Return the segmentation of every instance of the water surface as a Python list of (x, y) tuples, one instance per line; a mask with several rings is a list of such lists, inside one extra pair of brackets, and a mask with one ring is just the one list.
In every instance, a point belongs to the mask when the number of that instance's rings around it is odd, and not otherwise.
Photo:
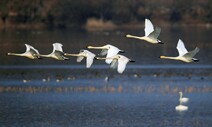
[[(210, 127), (212, 124), (212, 85), (211, 87), (212, 77), (211, 45), (210, 43), (212, 30), (204, 28), (183, 27), (177, 28), (163, 28), (160, 38), (165, 44), (163, 45), (153, 45), (137, 40), (125, 38), (126, 34), (144, 35), (143, 30), (129, 30), (97, 31), (89, 32), (85, 30), (76, 29), (72, 30), (22, 30), (0, 31), (0, 37), (1, 46), (0, 55), (0, 126), (11, 127), (21, 127), (25, 126), (32, 127), (70, 127), (114, 127), (118, 126), (125, 127), (145, 127), (149, 126), (166, 127)], [(58, 61), (50, 59), (34, 60), (11, 56), (7, 56), (7, 52), (24, 52), (25, 48), (23, 43), (29, 43), (39, 50), (40, 53), (47, 54), (52, 52), (52, 42), (59, 42), (63, 44), (65, 52), (74, 53), (78, 53), (80, 49), (85, 48), (89, 45), (95, 45), (100, 46), (109, 43), (119, 47), (124, 50), (126, 56), (135, 60), (135, 63), (129, 64), (123, 74), (119, 74), (114, 70), (110, 70), (108, 65), (101, 61), (94, 61), (94, 65), (89, 69), (85, 69), (85, 62), (80, 63), (76, 63), (76, 58), (74, 57), (67, 61)], [(176, 44), (179, 38), (184, 41), (187, 49), (191, 50), (198, 46), (201, 50), (196, 56), (201, 62), (188, 64), (183, 62), (159, 59), (159, 55), (170, 55), (177, 56)], [(175, 107), (179, 104), (179, 91), (182, 91), (187, 98), (191, 99), (185, 105), (189, 107), (188, 111), (182, 112), (175, 111)], [(95, 54), (100, 52), (96, 50), (92, 50)]]

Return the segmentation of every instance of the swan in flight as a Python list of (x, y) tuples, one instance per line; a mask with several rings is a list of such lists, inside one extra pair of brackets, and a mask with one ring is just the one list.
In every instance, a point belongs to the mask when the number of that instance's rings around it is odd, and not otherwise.
[[(116, 47), (112, 45), (108, 44), (100, 47), (88, 46), (86, 47), (89, 49), (102, 49), (101, 53), (99, 54), (102, 56), (106, 55), (106, 58), (109, 58), (116, 55), (120, 52), (123, 53), (124, 51), (119, 49), (119, 48)], [(112, 59), (105, 59), (105, 61), (108, 65), (109, 64), (112, 62)]]
[(134, 38), (147, 41), (147, 42), (155, 44), (165, 44), (159, 40), (158, 39), (159, 34), (160, 36), (161, 28), (159, 27), (155, 27), (155, 30), (154, 27), (150, 20), (149, 19), (145, 19), (145, 26), (144, 30), (145, 32), (145, 36), (141, 37), (140, 36), (136, 36), (128, 34), (125, 36), (129, 38)]
[(189, 101), (189, 98), (183, 97), (183, 93), (181, 92), (179, 92), (180, 96), (179, 102), (180, 101), (181, 103), (185, 103)]
[(192, 51), (188, 52), (184, 45), (183, 41), (180, 39), (179, 40), (177, 46), (178, 47), (176, 47), (179, 53), (179, 56), (175, 57), (161, 56), (160, 57), (160, 58), (165, 59), (182, 60), (181, 61), (189, 63), (190, 62), (195, 62), (199, 61), (198, 59), (194, 58), (193, 57), (198, 53), (200, 49), (197, 47)]
[(87, 50), (82, 50), (84, 49), (80, 50), (79, 54), (72, 54), (66, 53), (63, 55), (68, 56), (77, 56), (77, 62), (81, 62), (85, 57), (86, 59), (86, 68), (90, 68), (93, 63), (93, 61), (96, 55), (91, 52)]
[(25, 44), (26, 48), (26, 51), (25, 52), (20, 54), (16, 53), (8, 53), (8, 55), (19, 56), (26, 57), (32, 59), (37, 59), (41, 58), (38, 56), (39, 54), (38, 50), (37, 50), (33, 47), (31, 45)]
[(53, 49), (52, 53), (51, 53), (47, 55), (40, 55), (42, 54), (38, 55), (42, 57), (46, 57), (53, 58), (59, 60), (66, 60), (69, 58), (64, 57), (64, 53), (62, 47), (63, 45), (60, 43), (53, 43)]
[(107, 59), (105, 60), (109, 59), (112, 60), (110, 67), (111, 68), (116, 69), (117, 68), (118, 73), (122, 74), (125, 69), (128, 62), (136, 62), (122, 55), (118, 54), (112, 57), (104, 58), (96, 57), (96, 59), (102, 60)]

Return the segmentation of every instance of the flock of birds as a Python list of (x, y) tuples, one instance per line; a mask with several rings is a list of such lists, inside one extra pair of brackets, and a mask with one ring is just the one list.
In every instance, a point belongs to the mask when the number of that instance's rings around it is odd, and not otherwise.
[[(25, 44), (26, 48), (25, 52), (20, 54), (16, 53), (8, 53), (8, 55), (21, 56), (26, 57), (32, 59), (39, 59), (42, 57), (46, 57), (55, 59), (60, 60), (68, 60), (67, 56), (76, 56), (77, 58), (77, 62), (81, 62), (85, 57), (86, 59), (86, 68), (90, 68), (93, 63), (94, 59), (101, 60), (105, 60), (106, 64), (110, 64), (110, 68), (117, 69), (118, 73), (123, 73), (126, 67), (127, 63), (131, 62), (135, 62), (136, 61), (130, 59), (123, 55), (119, 54), (120, 53), (124, 52), (124, 51), (114, 46), (109, 44), (99, 47), (91, 46), (87, 46), (88, 49), (101, 49), (100, 56), (107, 56), (105, 57), (98, 57), (93, 53), (87, 50), (83, 49), (77, 54), (72, 54), (63, 52), (62, 46), (64, 46), (60, 43), (54, 43), (53, 46), (53, 52), (47, 55), (40, 54), (39, 51), (32, 46), (28, 44)], [(147, 42), (154, 44), (165, 44), (157, 38), (160, 36), (161, 28), (159, 27), (154, 27), (150, 20), (149, 19), (145, 19), (145, 27), (144, 29), (145, 35), (141, 37), (128, 34), (125, 36), (128, 38), (132, 38), (146, 41)], [(161, 59), (167, 59), (178, 60), (189, 63), (191, 62), (195, 62), (200, 61), (197, 59), (193, 57), (198, 53), (200, 49), (197, 46), (194, 50), (190, 51), (187, 51), (183, 42), (180, 38), (178, 42), (176, 49), (177, 48), (179, 54), (180, 55), (175, 57), (165, 56), (160, 56)], [(186, 110), (189, 108), (186, 106), (182, 105), (182, 102), (183, 104), (185, 98), (182, 98), (182, 92), (180, 92), (180, 105), (176, 106), (176, 110)]]
[[(100, 56), (105, 56), (106, 54), (106, 57), (102, 58), (103, 57), (98, 57), (93, 53), (87, 50), (82, 49), (78, 54), (76, 54), (64, 53), (62, 47), (63, 45), (60, 43), (54, 43), (53, 46), (53, 52), (47, 55), (40, 54), (39, 51), (32, 46), (28, 44), (25, 44), (26, 48), (25, 52), (20, 54), (16, 53), (8, 53), (8, 55), (22, 56), (25, 57), (32, 59), (38, 59), (42, 57), (47, 57), (59, 60), (66, 60), (70, 59), (65, 56), (76, 56), (77, 58), (77, 62), (81, 62), (85, 57), (86, 59), (86, 68), (90, 68), (93, 63), (94, 58), (95, 59), (100, 60), (105, 60), (106, 64), (110, 64), (110, 68), (116, 69), (117, 68), (118, 73), (122, 73), (125, 69), (128, 62), (136, 62), (118, 53), (125, 52), (114, 46), (109, 44), (99, 47), (91, 46), (87, 46), (88, 49), (100, 49), (102, 50), (100, 54)], [(126, 37), (131, 38), (139, 39), (154, 44), (165, 44), (159, 40), (158, 41), (159, 34), (160, 36), (161, 28), (159, 27), (154, 27), (150, 20), (149, 19), (145, 19), (145, 26), (144, 30), (145, 32), (145, 36), (141, 37), (128, 34)], [(200, 49), (197, 47), (193, 50), (188, 52), (184, 45), (183, 41), (180, 38), (176, 47), (179, 53), (179, 56), (175, 57), (164, 56), (160, 56), (161, 59), (169, 59), (178, 60), (189, 63), (190, 62), (195, 62), (200, 60), (197, 59), (193, 57), (198, 53)]]

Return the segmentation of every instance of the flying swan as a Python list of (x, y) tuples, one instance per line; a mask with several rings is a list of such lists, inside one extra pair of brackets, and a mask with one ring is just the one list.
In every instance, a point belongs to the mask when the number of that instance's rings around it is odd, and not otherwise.
[(19, 53), (8, 53), (8, 55), (19, 56), (26, 57), (32, 59), (37, 59), (41, 58), (38, 56), (39, 54), (38, 50), (31, 46), (32, 45), (25, 44), (26, 48), (26, 51), (23, 53), (17, 54)]
[[(121, 50), (118, 48), (112, 45), (108, 44), (100, 47), (88, 46), (86, 47), (89, 49), (102, 49), (101, 53), (99, 54), (102, 56), (106, 55), (106, 58), (109, 58), (116, 55), (120, 52), (124, 52), (125, 51)], [(112, 62), (112, 59), (105, 59), (105, 61), (108, 65), (109, 64)]]
[(81, 62), (85, 57), (86, 59), (86, 68), (90, 68), (93, 63), (93, 61), (96, 55), (93, 53), (87, 50), (81, 49), (83, 50), (80, 50), (79, 54), (72, 54), (66, 53), (63, 55), (68, 56), (77, 56), (77, 62)]
[(155, 30), (154, 27), (150, 20), (149, 19), (145, 19), (145, 26), (144, 30), (145, 32), (145, 36), (141, 37), (140, 36), (136, 36), (128, 34), (127, 33), (126, 37), (131, 38), (139, 39), (142, 40), (146, 41), (150, 43), (157, 44), (163, 44), (163, 41), (162, 43), (159, 39), (158, 41), (158, 36), (160, 35), (161, 29), (160, 27), (155, 27)]
[(179, 40), (177, 46), (178, 47), (176, 47), (179, 53), (179, 56), (175, 57), (161, 56), (159, 57), (162, 59), (169, 59), (178, 60), (189, 63), (191, 62), (195, 62), (199, 61), (198, 59), (194, 58), (193, 57), (198, 53), (200, 49), (197, 47), (192, 51), (188, 52), (184, 45), (183, 41), (180, 39)]

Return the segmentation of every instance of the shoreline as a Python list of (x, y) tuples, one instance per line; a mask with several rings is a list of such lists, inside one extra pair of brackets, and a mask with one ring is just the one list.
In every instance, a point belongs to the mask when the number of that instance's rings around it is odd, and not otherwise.
[[(34, 23), (20, 24), (4, 23), (6, 24), (0, 23), (0, 30), (13, 29), (33, 29), (37, 30), (54, 29), (65, 29), (76, 28), (80, 28), (85, 29), (89, 31), (107, 30), (124, 29), (137, 29), (144, 28), (144, 22), (131, 22), (118, 25), (119, 24), (114, 23), (111, 21), (103, 21), (100, 19), (89, 19), (86, 23), (81, 25), (77, 24), (68, 24), (62, 27), (56, 25), (52, 26), (49, 26), (45, 23)], [(157, 21), (153, 20), (152, 23), (156, 25), (154, 26), (167, 27), (172, 27), (170, 26), (177, 27), (191, 27), (195, 26), (199, 27), (212, 28), (212, 24), (210, 23), (198, 22), (200, 23), (186, 23), (178, 22), (174, 23), (160, 20), (161, 21), (155, 22)]]

